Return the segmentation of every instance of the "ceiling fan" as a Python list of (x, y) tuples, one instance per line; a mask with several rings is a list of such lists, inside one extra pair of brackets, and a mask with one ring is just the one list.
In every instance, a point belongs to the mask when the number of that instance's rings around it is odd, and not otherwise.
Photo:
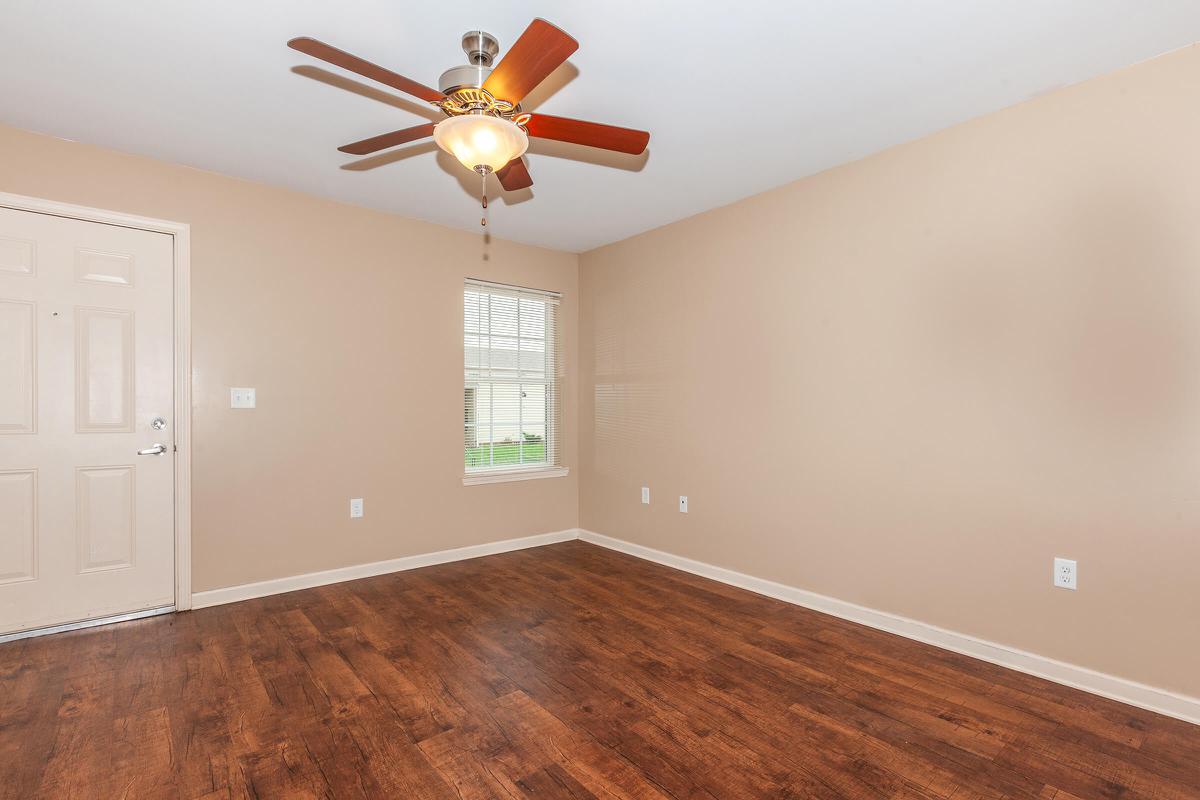
[(531, 187), (532, 180), (522, 157), (527, 148), (529, 136), (555, 140), (635, 155), (643, 153), (650, 137), (647, 132), (579, 120), (523, 111), (520, 102), (579, 47), (577, 41), (547, 21), (536, 18), (494, 68), (493, 63), (499, 53), (498, 39), (484, 31), (471, 31), (464, 35), (461, 43), (470, 63), (449, 69), (440, 76), (437, 90), (314, 39), (302, 37), (289, 40), (288, 46), (308, 55), (399, 90), (432, 104), (446, 115), (445, 119), (386, 133), (339, 147), (340, 151), (355, 155), (366, 155), (432, 135), (437, 145), (484, 178), (494, 172), (505, 190), (510, 191)]

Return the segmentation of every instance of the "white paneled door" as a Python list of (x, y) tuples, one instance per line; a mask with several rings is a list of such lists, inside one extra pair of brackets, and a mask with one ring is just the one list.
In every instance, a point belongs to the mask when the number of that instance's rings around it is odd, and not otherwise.
[(173, 239), (169, 235), (0, 207), (0, 634), (174, 605)]

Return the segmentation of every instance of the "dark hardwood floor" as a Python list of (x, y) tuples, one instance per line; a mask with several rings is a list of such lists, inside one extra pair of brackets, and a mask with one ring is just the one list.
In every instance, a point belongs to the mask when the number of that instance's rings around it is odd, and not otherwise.
[(1200, 798), (1200, 728), (578, 542), (570, 542), (187, 613), (0, 645), (0, 797), (672, 798)]

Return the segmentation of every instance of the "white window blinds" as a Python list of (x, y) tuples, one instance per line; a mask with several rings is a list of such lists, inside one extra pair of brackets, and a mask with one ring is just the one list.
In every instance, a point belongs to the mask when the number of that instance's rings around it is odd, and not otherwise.
[(468, 475), (491, 472), (548, 470), (562, 466), (559, 445), (562, 420), (560, 389), (562, 366), (558, 318), (559, 294), (468, 280), (464, 289), (464, 450), (465, 470)]

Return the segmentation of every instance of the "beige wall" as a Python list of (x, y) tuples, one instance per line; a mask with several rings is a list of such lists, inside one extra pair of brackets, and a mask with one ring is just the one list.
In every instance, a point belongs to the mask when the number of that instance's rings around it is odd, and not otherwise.
[[(581, 409), (581, 527), (1193, 696), (1200, 695), (1200, 151), (1200, 50), (1192, 48), (1033, 101), (825, 173), (581, 256)], [(1056, 554), (1079, 560), (1079, 591), (1051, 588), (1051, 562)], [(642, 484), (652, 487), (653, 505), (639, 504)], [(679, 494), (689, 495), (690, 514), (675, 510)]]
[[(0, 190), (188, 223), (192, 234), (193, 373), (194, 392), (193, 577), (196, 591), (569, 528), (577, 524), (578, 471), (565, 478), (462, 487), (462, 280), (468, 276), (562, 291), (567, 355), (566, 464), (576, 466), (577, 256), (493, 240), (485, 246), (483, 237), (187, 168), (0, 127)], [(229, 408), (229, 386), (255, 386), (258, 409), (234, 411)], [(349, 520), (348, 500), (365, 498), (365, 518)], [(464, 197), (464, 216), (477, 213)]]

